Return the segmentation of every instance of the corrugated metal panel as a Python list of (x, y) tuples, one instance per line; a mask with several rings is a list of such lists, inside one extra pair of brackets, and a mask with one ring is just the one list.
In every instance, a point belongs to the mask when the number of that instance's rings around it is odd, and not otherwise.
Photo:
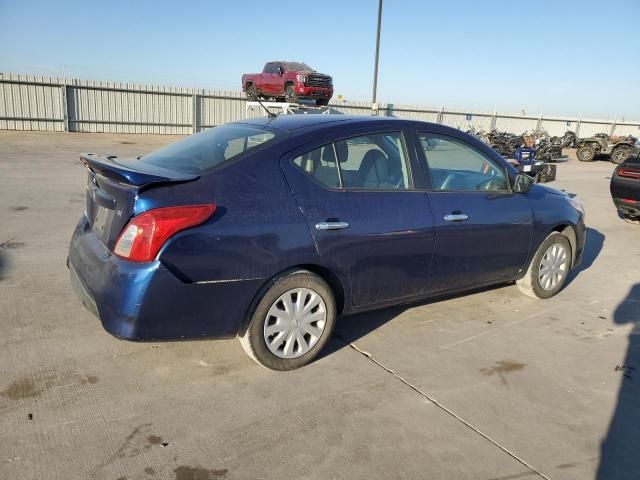
[[(194, 130), (251, 117), (264, 115), (264, 110), (257, 108), (247, 112), (245, 95), (239, 91), (199, 90), (187, 88), (58, 78), (11, 74), (0, 74), (0, 129), (58, 131), (65, 130), (64, 116), (68, 112), (68, 130), (82, 132), (188, 134)], [(494, 114), (486, 112), (467, 112), (408, 105), (381, 104), (379, 108), (380, 115), (442, 123), (463, 130), (490, 130)], [(495, 114), (495, 129), (519, 133), (537, 128), (538, 118), (519, 115)], [(575, 130), (577, 118), (543, 118), (540, 125), (552, 135), (561, 135), (568, 129)], [(333, 101), (330, 106), (348, 115), (371, 115), (371, 106), (367, 101)], [(610, 133), (612, 121), (589, 119), (582, 122), (579, 134), (582, 138), (600, 132)], [(614, 132), (618, 134), (639, 134), (638, 124), (626, 122), (617, 126)], [(566, 121), (572, 121), (573, 128), (567, 128)]]
[(390, 104), (389, 107), (389, 115), (398, 118), (414, 120), (430, 122), (438, 122), (439, 114), (439, 110), (427, 109), (423, 107), (411, 105), (396, 105)]
[(640, 138), (640, 124), (624, 124), (620, 123), (615, 125), (614, 135), (622, 136), (631, 135), (637, 138)]
[(580, 124), (579, 135), (580, 138), (585, 138), (590, 137), (598, 133), (604, 133), (609, 134), (611, 129), (611, 123), (608, 124), (598, 123), (582, 120)]
[(466, 131), (472, 129), (487, 131), (491, 130), (492, 115), (488, 114), (467, 113), (455, 112), (448, 112), (444, 111), (442, 115), (442, 124), (453, 127), (463, 131)]
[(21, 130), (64, 131), (62, 108), (62, 87), (53, 83), (52, 79), (30, 75), (6, 75), (0, 74), (0, 80), (4, 80), (0, 84), (0, 129)]
[(574, 119), (551, 119), (543, 118), (541, 122), (541, 128), (545, 130), (550, 136), (562, 136), (567, 131), (571, 131), (575, 132), (577, 125), (577, 121)]
[(538, 118), (524, 117), (505, 117), (497, 116), (496, 121), (495, 128), (500, 131), (504, 131), (518, 134), (537, 129)]

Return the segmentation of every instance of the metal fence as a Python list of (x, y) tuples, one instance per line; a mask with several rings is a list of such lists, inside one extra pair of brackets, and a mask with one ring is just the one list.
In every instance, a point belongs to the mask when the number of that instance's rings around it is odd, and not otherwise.
[[(263, 114), (259, 109), (247, 110), (245, 95), (240, 92), (157, 86), (11, 74), (0, 74), (0, 130), (18, 130), (165, 134), (188, 134), (220, 124)], [(625, 122), (574, 117), (548, 117), (542, 114), (526, 115), (464, 111), (441, 108), (435, 109), (422, 106), (383, 104), (377, 106), (379, 115), (436, 122), (464, 130), (472, 128), (486, 130), (496, 129), (517, 133), (542, 128), (552, 135), (561, 135), (567, 130), (572, 130), (583, 138), (600, 132), (619, 135), (640, 135), (640, 122)], [(373, 112), (369, 102), (334, 101), (329, 105), (345, 114), (369, 115)]]

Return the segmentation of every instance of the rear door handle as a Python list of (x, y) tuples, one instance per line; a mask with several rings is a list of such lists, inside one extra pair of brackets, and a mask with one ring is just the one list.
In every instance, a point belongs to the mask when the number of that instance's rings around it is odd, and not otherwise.
[(469, 218), (467, 214), (461, 213), (452, 213), (444, 216), (444, 220), (448, 222), (455, 222), (464, 221), (468, 219)]
[(345, 222), (320, 222), (315, 225), (316, 230), (333, 230), (344, 229), (349, 227), (349, 223)]

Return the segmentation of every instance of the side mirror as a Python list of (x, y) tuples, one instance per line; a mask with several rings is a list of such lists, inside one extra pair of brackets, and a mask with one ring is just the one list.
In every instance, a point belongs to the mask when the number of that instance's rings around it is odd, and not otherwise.
[(522, 173), (518, 173), (515, 178), (513, 184), (513, 191), (516, 193), (525, 193), (530, 190), (532, 183), (535, 181), (531, 177), (527, 175)]
[(281, 67), (277, 67), (277, 74), (280, 76), (284, 75), (282, 74), (284, 73), (282, 68)]

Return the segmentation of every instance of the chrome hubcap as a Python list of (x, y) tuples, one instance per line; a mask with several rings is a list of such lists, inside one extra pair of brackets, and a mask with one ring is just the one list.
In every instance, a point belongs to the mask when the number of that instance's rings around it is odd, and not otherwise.
[(298, 288), (287, 291), (277, 299), (271, 307), (266, 317), (264, 325), (264, 337), (266, 345), (273, 354), (281, 358), (291, 359), (303, 355), (313, 348), (321, 337), (326, 325), (326, 306), (324, 301), (318, 293), (312, 290), (304, 288)]
[(541, 261), (539, 268), (539, 282), (541, 287), (547, 291), (552, 290), (558, 286), (564, 279), (567, 273), (568, 267), (568, 256), (566, 248), (561, 244), (552, 244), (546, 251)]

